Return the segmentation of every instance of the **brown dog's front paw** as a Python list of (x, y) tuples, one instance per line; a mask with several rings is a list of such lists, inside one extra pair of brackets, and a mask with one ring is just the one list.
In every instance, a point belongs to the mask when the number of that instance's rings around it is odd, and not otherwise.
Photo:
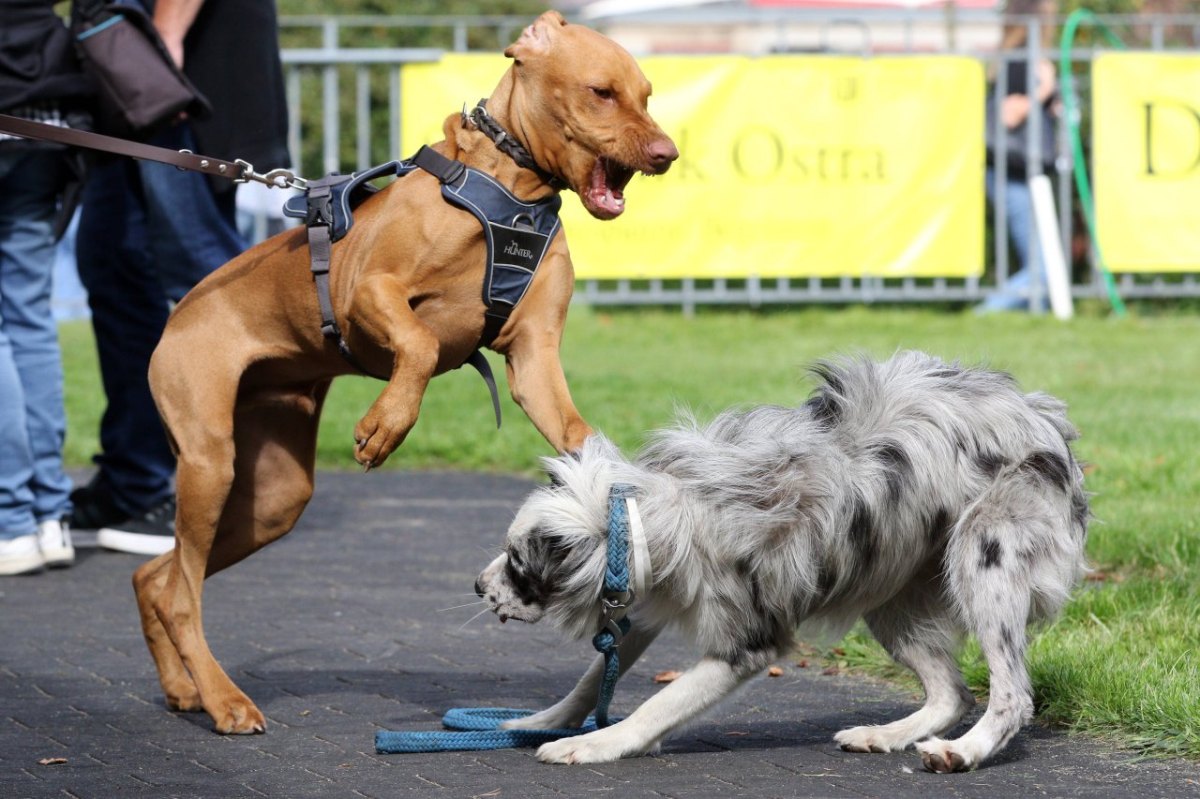
[(213, 719), (215, 731), (222, 734), (257, 734), (265, 732), (266, 724), (264, 714), (244, 695), (228, 702), (216, 712), (209, 711)]
[(384, 424), (379, 415), (372, 409), (356, 426), (354, 433), (355, 445), (354, 458), (366, 471), (382, 464), (386, 459), (404, 440), (412, 425), (391, 426)]

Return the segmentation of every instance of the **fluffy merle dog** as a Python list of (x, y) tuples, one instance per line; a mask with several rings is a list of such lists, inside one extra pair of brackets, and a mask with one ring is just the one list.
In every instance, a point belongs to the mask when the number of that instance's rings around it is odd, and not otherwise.
[[(673, 623), (695, 640), (701, 661), (622, 721), (606, 729), (542, 745), (537, 756), (547, 762), (602, 762), (653, 751), (669, 733), (718, 701), (791, 646), (797, 629), (815, 624), (840, 634), (859, 617), (894, 658), (917, 673), (927, 696), (922, 709), (888, 725), (847, 728), (834, 737), (844, 750), (881, 753), (916, 745), (927, 769), (942, 772), (971, 770), (1004, 746), (1033, 713), (1025, 661), (1027, 624), (1054, 616), (1083, 570), (1089, 504), (1068, 442), (1078, 437), (1061, 402), (1043, 393), (1022, 394), (1009, 374), (949, 364), (919, 352), (903, 352), (882, 363), (859, 358), (815, 366), (820, 385), (800, 408), (762, 407), (725, 412), (703, 428), (690, 419), (657, 435), (632, 464), (600, 436), (591, 437), (580, 454), (546, 461), (553, 484), (535, 489), (514, 518), (505, 551), (482, 572), (476, 587), (500, 617), (534, 622), (546, 615), (575, 637), (591, 636), (597, 628), (605, 562), (607, 495), (614, 482), (634, 485), (648, 545), (652, 586), (632, 607), (633, 628), (620, 649), (625, 670), (664, 627)], [(990, 669), (990, 703), (980, 720), (958, 739), (937, 738), (958, 724), (975, 704), (953, 657), (966, 633), (976, 635)], [(539, 728), (579, 726), (594, 704), (602, 673), (599, 659), (563, 701), (509, 726)]]

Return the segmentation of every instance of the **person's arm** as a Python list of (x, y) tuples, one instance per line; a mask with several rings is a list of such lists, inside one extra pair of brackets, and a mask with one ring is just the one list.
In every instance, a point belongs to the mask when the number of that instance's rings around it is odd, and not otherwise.
[(184, 59), (184, 39), (205, 0), (156, 0), (153, 18), (154, 24), (177, 65), (182, 68)]

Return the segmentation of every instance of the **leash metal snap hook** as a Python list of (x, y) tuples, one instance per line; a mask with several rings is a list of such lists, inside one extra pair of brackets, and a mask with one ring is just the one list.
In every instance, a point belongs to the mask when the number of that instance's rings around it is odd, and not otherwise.
[(255, 172), (253, 165), (242, 159), (235, 159), (234, 164), (242, 168), (241, 177), (235, 178), (235, 182), (242, 183), (253, 181), (260, 182), (273, 188), (291, 188), (305, 191), (308, 185), (306, 180), (297, 176), (289, 170), (281, 168), (272, 169), (263, 174)]
[(612, 634), (614, 639), (614, 644), (619, 644), (623, 636), (618, 623), (622, 619), (627, 615), (628, 609), (632, 604), (634, 599), (633, 590), (610, 594), (601, 598), (601, 630), (606, 630)]

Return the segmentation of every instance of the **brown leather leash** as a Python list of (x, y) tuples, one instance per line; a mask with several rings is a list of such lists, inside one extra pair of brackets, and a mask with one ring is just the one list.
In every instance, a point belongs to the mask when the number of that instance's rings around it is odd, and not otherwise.
[(36, 122), (0, 113), (0, 131), (23, 138), (47, 141), (171, 165), (177, 168), (229, 179), (238, 182), (259, 182), (275, 188), (291, 188), (303, 190), (308, 183), (287, 169), (273, 169), (265, 173), (257, 173), (251, 164), (241, 159), (228, 161), (183, 150), (178, 151), (90, 132)]

